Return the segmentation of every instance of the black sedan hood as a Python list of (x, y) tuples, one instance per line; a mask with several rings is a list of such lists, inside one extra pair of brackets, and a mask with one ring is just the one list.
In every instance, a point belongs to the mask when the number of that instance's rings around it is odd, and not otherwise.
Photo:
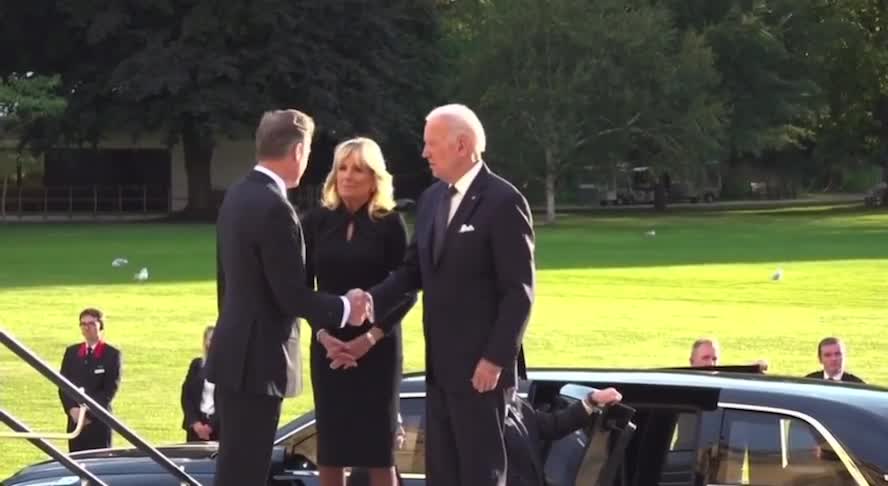
[[(150, 475), (165, 474), (165, 469), (144, 453), (134, 448), (124, 449), (104, 449), (74, 453), (69, 455), (73, 460), (82, 465), (89, 471), (99, 477), (131, 475)], [(187, 444), (158, 447), (159, 451), (191, 475), (212, 474), (215, 468), (213, 457), (217, 449), (217, 442)], [(50, 460), (27, 467), (1, 483), (5, 485), (14, 485), (21, 482), (69, 476), (74, 475), (62, 465), (54, 460)]]

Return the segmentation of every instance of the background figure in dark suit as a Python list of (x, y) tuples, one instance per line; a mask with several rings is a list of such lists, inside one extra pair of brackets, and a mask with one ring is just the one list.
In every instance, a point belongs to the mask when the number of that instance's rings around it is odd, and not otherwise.
[(526, 400), (514, 393), (512, 401), (508, 404), (504, 435), (508, 460), (508, 486), (545, 486), (544, 464), (545, 462), (544, 451), (548, 443), (563, 437), (590, 424), (590, 416), (594, 414), (598, 418), (606, 406), (618, 403), (622, 400), (621, 394), (613, 387), (588, 393), (587, 397), (553, 413), (538, 411)]
[(287, 187), (296, 187), (307, 165), (314, 124), (310, 117), (295, 110), (265, 112), (256, 131), (257, 167), (227, 190), (217, 220), (217, 248), (219, 316), (207, 359), (207, 379), (216, 385), (218, 413), (223, 424), (216, 467), (216, 486), (265, 485), (269, 471), (272, 445), (278, 423), (282, 397), (296, 396), (301, 390), (301, 358), (299, 350), (299, 317), (307, 319), (312, 326), (342, 327), (348, 322), (362, 324), (367, 308), (350, 304), (348, 298), (315, 292), (305, 286), (304, 247), (300, 222), (286, 196)]
[(846, 371), (845, 366), (846, 347), (840, 339), (835, 337), (827, 337), (818, 342), (818, 359), (822, 365), (822, 369), (808, 374), (806, 378), (818, 378), (826, 380), (859, 383), (865, 383), (862, 379)]
[(186, 442), (211, 441), (218, 441), (220, 425), (216, 411), (215, 385), (206, 380), (205, 361), (215, 327), (207, 326), (203, 334), (203, 355), (195, 358), (191, 362), (181, 389), (181, 405), (183, 413), (183, 420), (182, 427), (186, 432)]
[(528, 202), (515, 187), (490, 171), (480, 157), (485, 148), (485, 135), (480, 121), (470, 109), (461, 105), (448, 105), (434, 109), (426, 118), (424, 155), (438, 181), (419, 197), (414, 238), (401, 267), (383, 282), (368, 291), (375, 314), (384, 315), (406, 292), (423, 289), (423, 324), (426, 348), (427, 415), (426, 460), (428, 485), (434, 486), (469, 486), (504, 485), (506, 480), (506, 456), (502, 438), (507, 390), (515, 386), (518, 356), (534, 296), (534, 234)]
[[(80, 328), (85, 342), (69, 346), (64, 353), (60, 373), (77, 387), (83, 388), (84, 393), (112, 413), (112, 403), (120, 384), (122, 360), (119, 350), (103, 341), (104, 321), (103, 313), (99, 309), (87, 308), (79, 314)], [(78, 437), (69, 441), (69, 452), (111, 447), (111, 428), (87, 411), (84, 427)], [(79, 413), (79, 404), (60, 389), (59, 396), (67, 417), (67, 432), (73, 432)]]
[[(395, 482), (393, 437), (397, 427), (398, 399), (402, 373), (401, 321), (416, 301), (415, 292), (405, 296), (394, 312), (358, 327), (349, 326), (339, 329), (320, 329), (311, 340), (311, 373), (314, 396), (320, 481), (322, 486), (343, 486), (345, 467), (366, 468), (373, 486), (392, 486)], [(303, 218), (306, 246), (306, 274), (309, 286), (329, 293), (342, 294), (353, 288), (367, 288), (380, 282), (402, 263), (407, 245), (407, 230), (402, 217), (396, 212), (392, 180), (379, 145), (367, 138), (355, 138), (341, 143), (335, 148), (333, 165), (322, 190), (322, 206), (307, 213)], [(360, 413), (343, 404), (359, 404)]]

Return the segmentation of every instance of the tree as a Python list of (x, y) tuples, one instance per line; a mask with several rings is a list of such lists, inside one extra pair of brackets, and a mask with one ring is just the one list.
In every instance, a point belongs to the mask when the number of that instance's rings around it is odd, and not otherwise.
[[(126, 0), (115, 2), (68, 0), (36, 1), (44, 6), (30, 14), (55, 19), (46, 29), (62, 29), (67, 45), (36, 43), (35, 51), (18, 63), (45, 61), (59, 67), (70, 102), (65, 115), (67, 125), (51, 133), (31, 133), (31, 138), (51, 139), (63, 136), (76, 142), (95, 143), (116, 129), (139, 135), (148, 132), (164, 134), (170, 144), (182, 143), (189, 190), (188, 210), (197, 214), (212, 213), (210, 165), (217, 143), (222, 137), (249, 136), (263, 110), (282, 107), (297, 107), (313, 114), (321, 131), (338, 135), (356, 132), (393, 136), (417, 131), (418, 109), (428, 97), (436, 60), (433, 48), (437, 37), (436, 8), (432, 0), (398, 0), (390, 2), (368, 2), (357, 0), (294, 1), (276, 0), (218, 2), (209, 0), (187, 2)], [(50, 46), (61, 49), (67, 56), (44, 52)]]
[(646, 2), (561, 0), (493, 0), (479, 5), (480, 12), (459, 24), (464, 41), (473, 47), (462, 49), (457, 90), (467, 99), (475, 100), (491, 121), (492, 135), (513, 152), (539, 155), (543, 162), (528, 156), (529, 170), (544, 181), (547, 221), (554, 221), (557, 184), (571, 168), (588, 157), (612, 166), (641, 149), (669, 165), (718, 148), (721, 106), (710, 94), (718, 80), (712, 65), (712, 55), (696, 34), (679, 35), (666, 9)]
[[(65, 110), (66, 100), (57, 93), (60, 81), (58, 76), (39, 76), (27, 75), (13, 75), (4, 80), (0, 80), (0, 139), (15, 135), (30, 128), (36, 124), (57, 116)], [(20, 183), (24, 169), (36, 163), (34, 157), (21, 146), (18, 146), (13, 157), (9, 151), (0, 155), (0, 176), (3, 180), (0, 192), (0, 218), (6, 219), (6, 202), (10, 177), (17, 176)]]
[[(811, 137), (814, 115), (819, 103), (819, 90), (809, 64), (788, 45), (786, 37), (794, 19), (793, 11), (779, 8), (788, 2), (769, 2), (757, 0), (746, 5), (738, 1), (719, 22), (706, 29), (706, 39), (716, 52), (717, 66), (723, 81), (722, 88), (731, 114), (727, 132), (732, 161), (744, 155), (760, 156), (764, 151), (780, 149), (798, 144)], [(805, 8), (801, 3), (809, 0), (799, 0), (794, 3), (801, 9)]]
[(816, 13), (821, 23), (829, 26), (829, 42), (823, 43), (817, 53), (817, 59), (821, 68), (819, 81), (826, 94), (826, 108), (819, 114), (814, 155), (818, 161), (827, 166), (845, 166), (862, 162), (882, 166), (882, 180), (888, 183), (888, 81), (885, 77), (888, 66), (888, 4), (879, 0), (850, 0), (843, 2), (824, 1), (816, 2)]

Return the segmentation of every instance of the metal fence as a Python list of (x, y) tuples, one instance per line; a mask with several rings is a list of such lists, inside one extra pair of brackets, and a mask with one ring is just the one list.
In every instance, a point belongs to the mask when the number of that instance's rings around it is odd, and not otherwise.
[(5, 209), (5, 219), (11, 219), (38, 216), (48, 219), (52, 217), (67, 216), (72, 219), (76, 216), (92, 216), (125, 215), (168, 214), (172, 209), (172, 200), (169, 186), (130, 185), (102, 186), (98, 185), (86, 186), (71, 186), (54, 186), (21, 188), (15, 187), (7, 189), (5, 201), (0, 201), (0, 209)]
[[(87, 395), (66, 378), (56, 371), (27, 347), (5, 331), (0, 328), (0, 343), (7, 348), (81, 406), (87, 406), (93, 417), (108, 426), (132, 444), (142, 453), (158, 465), (183, 486), (202, 486), (199, 482), (159, 450), (147, 443), (144, 439), (114, 416), (104, 407)], [(13, 434), (5, 434), (6, 437), (19, 438), (27, 440), (64, 466), (72, 474), (77, 475), (84, 485), (103, 486), (105, 483), (90, 472), (81, 464), (42, 439), (41, 434), (32, 432), (21, 422), (4, 410), (0, 408), (0, 420), (13, 430)], [(48, 480), (39, 484), (51, 484)]]
[[(0, 192), (0, 221), (33, 220), (59, 221), (70, 220), (116, 220), (143, 219), (147, 217), (162, 217), (185, 207), (188, 203), (187, 196), (175, 197), (169, 185), (67, 185), (61, 186), (27, 187), (8, 186), (4, 199)], [(306, 184), (288, 191), (288, 198), (300, 212), (320, 205), (322, 184)], [(420, 192), (411, 186), (416, 185), (415, 176), (400, 176), (399, 192), (407, 193), (406, 197), (413, 197), (412, 192)], [(225, 189), (212, 189), (210, 206), (216, 209), (220, 206), (225, 193)]]

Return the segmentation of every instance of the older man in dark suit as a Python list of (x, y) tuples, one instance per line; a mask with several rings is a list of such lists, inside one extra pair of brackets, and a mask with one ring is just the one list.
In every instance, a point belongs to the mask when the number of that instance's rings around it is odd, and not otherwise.
[(308, 115), (295, 110), (265, 112), (256, 132), (256, 156), (259, 162), (250, 173), (227, 190), (217, 220), (217, 249), (219, 318), (207, 358), (207, 379), (216, 385), (218, 413), (222, 424), (215, 486), (261, 485), (267, 483), (273, 440), (278, 423), (282, 397), (297, 395), (302, 388), (298, 317), (305, 318), (314, 326), (326, 323), (343, 326), (348, 322), (354, 325), (363, 324), (366, 308), (344, 297), (314, 292), (305, 286), (304, 245), (299, 220), (287, 197), (287, 188), (297, 186), (307, 166), (314, 123)]
[(514, 186), (491, 171), (481, 158), (486, 143), (483, 125), (470, 109), (461, 105), (448, 105), (434, 109), (426, 118), (423, 154), (439, 181), (427, 189), (418, 200), (415, 232), (403, 265), (386, 280), (368, 291), (376, 316), (386, 315), (406, 292), (423, 289), (423, 324), (426, 347), (427, 425), (426, 461), (429, 486), (503, 486), (506, 481), (506, 455), (502, 438), (507, 395), (516, 382), (518, 356), (535, 294), (534, 234), (528, 202)]

